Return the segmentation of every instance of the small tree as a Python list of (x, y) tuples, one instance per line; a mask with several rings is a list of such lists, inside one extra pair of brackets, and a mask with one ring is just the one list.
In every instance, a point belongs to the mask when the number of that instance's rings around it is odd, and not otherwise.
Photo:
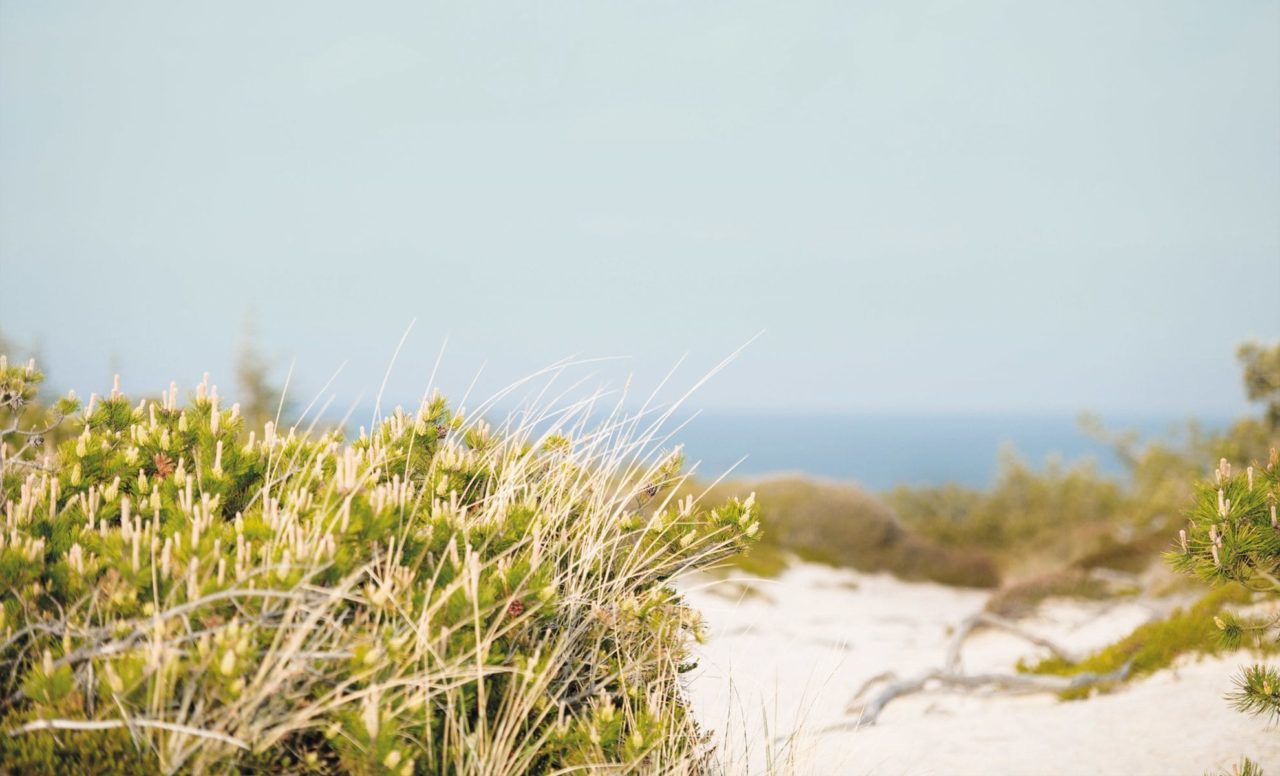
[[(1266, 468), (1247, 467), (1243, 473), (1236, 471), (1226, 459), (1221, 460), (1212, 481), (1200, 484), (1197, 488), (1188, 526), (1179, 532), (1178, 547), (1168, 555), (1175, 568), (1214, 584), (1237, 582), (1252, 590), (1269, 595), (1280, 595), (1280, 524), (1277, 520), (1277, 499), (1280, 494), (1280, 475), (1277, 471), (1277, 453), (1273, 447)], [(1245, 668), (1236, 680), (1237, 690), (1229, 696), (1238, 709), (1248, 713), (1266, 715), (1280, 720), (1280, 671), (1270, 666), (1255, 665)], [(1251, 639), (1277, 638), (1275, 619), (1247, 619), (1220, 617), (1215, 621), (1229, 645), (1237, 645)]]
[(235, 370), (242, 412), (246, 422), (251, 427), (263, 425), (267, 422), (281, 423), (289, 413), (289, 406), (282, 387), (271, 378), (271, 363), (256, 347), (253, 320), (250, 316), (245, 322), (243, 339), (236, 354)]
[[(1215, 585), (1234, 582), (1265, 596), (1280, 596), (1280, 520), (1277, 515), (1277, 504), (1280, 499), (1280, 474), (1276, 447), (1271, 447), (1266, 465), (1251, 465), (1240, 471), (1222, 457), (1211, 480), (1196, 484), (1188, 525), (1179, 531), (1177, 547), (1166, 555), (1176, 569)], [(1280, 423), (1280, 345), (1268, 348), (1251, 342), (1238, 349), (1247, 395), (1251, 400), (1265, 403), (1267, 436), (1273, 440)], [(1227, 697), (1239, 711), (1280, 721), (1280, 671), (1276, 667), (1257, 663), (1244, 667), (1235, 678), (1235, 688)], [(1224, 641), (1231, 646), (1280, 638), (1280, 618), (1242, 618), (1224, 614), (1214, 619)], [(1255, 764), (1247, 760), (1242, 761), (1243, 773), (1260, 773)]]
[(1255, 342), (1242, 344), (1238, 349), (1237, 355), (1244, 368), (1243, 378), (1247, 397), (1252, 401), (1264, 403), (1267, 423), (1272, 432), (1280, 428), (1280, 344), (1268, 347)]

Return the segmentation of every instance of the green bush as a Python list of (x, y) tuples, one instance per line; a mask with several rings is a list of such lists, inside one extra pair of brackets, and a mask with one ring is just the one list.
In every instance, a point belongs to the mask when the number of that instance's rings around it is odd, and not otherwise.
[[(1019, 665), (1020, 669), (1031, 673), (1065, 675), (1084, 673), (1108, 674), (1130, 665), (1130, 676), (1146, 675), (1169, 665), (1180, 656), (1190, 654), (1212, 654), (1241, 645), (1238, 638), (1234, 638), (1227, 623), (1239, 623), (1228, 607), (1252, 602), (1252, 593), (1235, 584), (1212, 591), (1187, 610), (1177, 610), (1167, 618), (1142, 624), (1126, 637), (1077, 662), (1070, 662), (1059, 657), (1047, 658), (1033, 665)], [(1063, 692), (1065, 698), (1085, 698), (1094, 686), (1087, 686)], [(1264, 648), (1270, 645), (1253, 644)]]
[[(1187, 526), (1179, 531), (1177, 545), (1165, 555), (1177, 570), (1216, 585), (1238, 585), (1273, 596), (1280, 595), (1280, 521), (1277, 517), (1277, 503), (1280, 499), (1280, 457), (1274, 443), (1280, 431), (1280, 343), (1269, 347), (1250, 342), (1237, 351), (1242, 364), (1247, 398), (1263, 404), (1267, 412), (1262, 420), (1242, 421), (1233, 429), (1232, 446), (1224, 446), (1212, 482), (1197, 482), (1187, 517)], [(1280, 672), (1274, 666), (1256, 664), (1243, 668), (1235, 680), (1235, 691), (1227, 697), (1240, 712), (1280, 720)], [(1219, 617), (1214, 622), (1227, 642), (1241, 643), (1248, 637), (1266, 652), (1280, 651), (1280, 622), (1275, 617), (1248, 621)], [(1245, 757), (1236, 769), (1237, 773), (1261, 775), (1261, 769)], [(1233, 473), (1232, 460), (1255, 461), (1254, 465)], [(1259, 465), (1261, 448), (1271, 443), (1265, 467)]]
[[(54, 452), (36, 444), (27, 422), (2, 424), (3, 527), (0, 536), (0, 764), (16, 772), (303, 771), (360, 773), (548, 773), (577, 768), (633, 772), (701, 772), (708, 761), (708, 743), (689, 715), (680, 681), (700, 621), (669, 584), (672, 578), (742, 551), (759, 530), (750, 498), (712, 508), (672, 495), (682, 480), (679, 456), (658, 454), (623, 421), (591, 429), (579, 408), (494, 430), (480, 420), (466, 421), (435, 397), (413, 412), (397, 411), (351, 442), (334, 432), (310, 436), (295, 429), (249, 428), (237, 405), (227, 408), (207, 382), (181, 407), (175, 388), (159, 400), (132, 401), (115, 391), (79, 410), (74, 398), (61, 401), (46, 419), (67, 435)], [(0, 418), (26, 413), (41, 375), (0, 361)]]
[(988, 551), (998, 562), (1009, 576), (1039, 575), (1046, 568), (1108, 569), (1133, 573), (1142, 571), (1160, 556), (1194, 492), (1191, 484), (1206, 459), (1250, 460), (1265, 455), (1268, 446), (1277, 443), (1277, 432), (1265, 419), (1243, 418), (1221, 433), (1206, 433), (1194, 422), (1165, 438), (1142, 442), (1136, 434), (1107, 432), (1097, 420), (1084, 419), (1085, 430), (1110, 443), (1127, 470), (1122, 477), (1103, 475), (1089, 459), (1065, 464), (1054, 459), (1038, 470), (1009, 450), (1002, 454), (997, 480), (989, 490), (979, 490), (951, 484), (932, 487), (897, 487), (885, 497), (905, 527), (925, 538), (950, 546)]
[(762, 521), (769, 530), (760, 547), (740, 563), (746, 570), (775, 574), (784, 567), (783, 553), (793, 553), (804, 559), (871, 572), (887, 571), (907, 580), (926, 580), (959, 586), (991, 587), (999, 584), (998, 570), (988, 554), (980, 548), (951, 548), (908, 531), (882, 501), (853, 486), (798, 478), (779, 478), (751, 482), (722, 484), (711, 489), (708, 495), (714, 499), (751, 489), (760, 496)]
[[(1198, 484), (1186, 528), (1180, 529), (1175, 547), (1165, 555), (1175, 569), (1215, 585), (1238, 585), (1274, 596), (1280, 594), (1280, 521), (1277, 517), (1277, 502), (1280, 498), (1280, 474), (1277, 470), (1277, 453), (1273, 447), (1266, 467), (1247, 467), (1243, 473), (1234, 470), (1226, 459), (1222, 459), (1212, 481)], [(1275, 669), (1255, 665), (1238, 677), (1234, 704), (1243, 711), (1280, 718), (1280, 681), (1275, 681)], [(1259, 642), (1280, 645), (1280, 630), (1275, 619), (1250, 623), (1225, 622), (1218, 625), (1229, 637), (1240, 638), (1245, 632), (1252, 633)]]
[(1114, 513), (1123, 494), (1117, 483), (1099, 475), (1092, 463), (1087, 461), (1067, 466), (1052, 460), (1044, 470), (1038, 471), (1009, 451), (1003, 451), (997, 485), (985, 492), (949, 485), (933, 488), (899, 488), (890, 493), (890, 503), (908, 526), (940, 541), (958, 545), (1003, 548), (1027, 546), (1042, 541), (1049, 535), (1061, 535), (1066, 528)]

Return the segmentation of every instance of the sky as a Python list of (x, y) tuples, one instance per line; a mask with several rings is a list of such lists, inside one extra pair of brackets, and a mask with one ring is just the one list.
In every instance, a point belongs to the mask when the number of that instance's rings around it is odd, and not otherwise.
[(1245, 408), (1233, 349), (1244, 339), (1280, 337), (1280, 1), (925, 2), (833, 0), (490, 3), (0, 3), (0, 332), (39, 348), (57, 384), (87, 392), (107, 388), (114, 370), (135, 393), (196, 381), (205, 370), (227, 384), (250, 318), (257, 343), (305, 397), (346, 364), (328, 389), (346, 401), (375, 395), (410, 323), (386, 389), (387, 402), (416, 399), (444, 348), (437, 382), (448, 391), (490, 390), (563, 358), (618, 357), (585, 367), (587, 381), (650, 388), (681, 362), (673, 386), (686, 387), (750, 340), (736, 360), (697, 392), (694, 404), (712, 409), (781, 412), (1109, 412), (1213, 416)]

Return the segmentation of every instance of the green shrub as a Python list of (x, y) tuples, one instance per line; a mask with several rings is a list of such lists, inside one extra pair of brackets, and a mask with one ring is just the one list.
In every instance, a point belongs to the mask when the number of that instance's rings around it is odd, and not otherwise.
[[(1280, 499), (1280, 475), (1276, 445), (1280, 429), (1280, 344), (1269, 346), (1248, 342), (1236, 352), (1243, 366), (1246, 395), (1252, 401), (1265, 405), (1265, 417), (1237, 422), (1226, 443), (1214, 451), (1221, 457), (1213, 481), (1196, 484), (1187, 526), (1179, 531), (1177, 546), (1165, 555), (1176, 569), (1216, 585), (1239, 585), (1274, 596), (1280, 595), (1280, 522), (1277, 518), (1277, 503)], [(1280, 720), (1280, 672), (1271, 666), (1257, 664), (1244, 668), (1235, 679), (1236, 690), (1227, 697), (1241, 712)], [(1280, 652), (1280, 622), (1274, 618), (1245, 621), (1219, 616), (1214, 621), (1228, 643), (1239, 644), (1249, 637), (1266, 652)], [(1269, 444), (1266, 468), (1251, 466), (1233, 476), (1230, 460), (1258, 461)], [(1261, 776), (1263, 770), (1246, 757), (1232, 771), (1241, 776)]]
[[(174, 388), (162, 399), (132, 402), (116, 391), (78, 411), (73, 398), (57, 405), (67, 437), (53, 452), (34, 445), (26, 426), (4, 425), (0, 549), (0, 764), (19, 772), (301, 771), (361, 773), (547, 773), (598, 767), (621, 772), (700, 772), (707, 763), (708, 744), (687, 710), (680, 679), (699, 620), (669, 584), (673, 577), (742, 551), (759, 530), (750, 498), (712, 508), (672, 495), (682, 480), (680, 457), (656, 453), (630, 420), (591, 429), (581, 407), (493, 430), (481, 420), (467, 421), (434, 397), (413, 412), (397, 411), (354, 440), (272, 427), (248, 428), (237, 405), (227, 408), (206, 381), (184, 408)], [(40, 382), (38, 371), (0, 362), (1, 416), (18, 416)], [(555, 435), (533, 435), (549, 421)]]
[(904, 526), (919, 535), (951, 547), (972, 548), (990, 552), (1008, 576), (1037, 575), (1045, 568), (1109, 569), (1133, 573), (1141, 572), (1159, 557), (1193, 493), (1192, 483), (1205, 460), (1254, 458), (1276, 443), (1276, 430), (1263, 419), (1243, 418), (1221, 433), (1206, 433), (1193, 422), (1161, 439), (1142, 441), (1132, 432), (1109, 432), (1094, 418), (1081, 421), (1087, 432), (1109, 443), (1127, 470), (1122, 477), (1104, 475), (1089, 459), (1066, 464), (1054, 459), (1038, 470), (1009, 450), (1002, 454), (998, 478), (992, 487), (983, 491), (952, 484), (929, 487), (899, 486), (885, 496)]
[[(1175, 547), (1165, 554), (1175, 569), (1215, 585), (1238, 585), (1273, 596), (1280, 594), (1280, 521), (1277, 517), (1277, 502), (1280, 498), (1280, 474), (1277, 470), (1277, 453), (1273, 447), (1266, 467), (1247, 467), (1243, 473), (1234, 470), (1225, 458), (1221, 460), (1212, 481), (1198, 484), (1186, 527), (1180, 530)], [(1233, 699), (1236, 706), (1244, 712), (1280, 717), (1280, 682), (1270, 681), (1275, 669), (1257, 666), (1245, 671), (1236, 681), (1237, 692)], [(1260, 642), (1280, 647), (1280, 631), (1275, 620), (1254, 623), (1227, 623), (1223, 629), (1230, 636), (1239, 637), (1251, 631)]]
[[(1064, 675), (1084, 673), (1111, 673), (1129, 664), (1131, 677), (1146, 675), (1169, 665), (1180, 656), (1188, 654), (1215, 654), (1223, 650), (1240, 646), (1239, 631), (1231, 632), (1227, 622), (1239, 623), (1227, 607), (1251, 603), (1253, 595), (1241, 585), (1223, 587), (1208, 593), (1188, 610), (1177, 610), (1164, 619), (1142, 624), (1121, 640), (1077, 662), (1070, 662), (1059, 657), (1047, 658), (1032, 665), (1020, 664), (1019, 668), (1030, 673)], [(1093, 687), (1083, 687), (1066, 691), (1063, 695), (1067, 698), (1085, 698)], [(1266, 643), (1256, 643), (1256, 647), (1267, 648)]]
[(1009, 450), (1002, 453), (997, 484), (988, 491), (977, 491), (954, 485), (917, 489), (901, 487), (890, 493), (890, 503), (906, 525), (940, 541), (954, 544), (1005, 548), (1026, 546), (1063, 533), (1066, 528), (1114, 513), (1122, 497), (1120, 485), (1100, 475), (1089, 460), (1067, 466), (1055, 460), (1039, 472)]
[[(730, 483), (711, 488), (709, 496), (714, 499), (750, 490), (759, 494), (762, 522), (769, 529), (760, 547), (772, 551), (776, 560), (761, 571), (776, 573), (783, 568), (782, 553), (793, 553), (803, 559), (871, 572), (887, 571), (907, 580), (926, 580), (960, 586), (991, 587), (999, 583), (999, 575), (989, 555), (979, 548), (950, 548), (907, 531), (883, 502), (853, 486), (796, 478), (759, 480), (748, 484)], [(757, 565), (750, 556), (744, 563)]]

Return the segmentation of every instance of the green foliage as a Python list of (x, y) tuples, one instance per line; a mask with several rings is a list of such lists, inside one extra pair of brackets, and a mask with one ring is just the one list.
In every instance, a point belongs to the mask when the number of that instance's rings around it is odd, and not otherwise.
[[(930, 579), (953, 584), (994, 585), (1001, 576), (1020, 580), (993, 598), (993, 607), (1009, 615), (1025, 613), (1050, 594), (1089, 598), (1125, 593), (1090, 572), (1096, 570), (1142, 573), (1168, 546), (1169, 536), (1193, 494), (1192, 481), (1206, 458), (1248, 459), (1262, 454), (1278, 441), (1276, 428), (1263, 420), (1244, 417), (1222, 433), (1207, 433), (1194, 421), (1160, 439), (1143, 441), (1135, 432), (1111, 432), (1093, 417), (1082, 418), (1085, 431), (1110, 444), (1127, 469), (1124, 477), (1104, 476), (1090, 460), (1066, 463), (1054, 458), (1038, 469), (1009, 449), (1002, 451), (997, 481), (985, 491), (952, 484), (930, 487), (899, 486), (878, 499), (848, 486), (812, 482), (796, 478), (751, 483), (761, 496), (766, 532), (761, 547), (749, 558), (733, 558), (738, 568), (769, 577), (782, 571), (789, 555), (871, 571), (887, 570), (909, 579)], [(1271, 361), (1280, 359), (1280, 349), (1242, 348), (1252, 397), (1266, 400)], [(745, 486), (730, 483), (712, 490), (718, 494), (733, 493)]]
[(1257, 664), (1243, 668), (1235, 680), (1236, 690), (1228, 696), (1239, 711), (1250, 714), (1269, 717), (1273, 720), (1280, 719), (1280, 671), (1272, 667)]
[(1264, 406), (1268, 423), (1272, 431), (1280, 429), (1280, 343), (1269, 347), (1251, 341), (1238, 347), (1237, 355), (1243, 367), (1243, 379), (1247, 397), (1252, 401), (1261, 402)]
[[(1280, 498), (1280, 474), (1277, 470), (1277, 452), (1272, 448), (1266, 467), (1250, 466), (1240, 473), (1225, 458), (1220, 461), (1212, 481), (1197, 483), (1186, 528), (1180, 530), (1176, 546), (1165, 554), (1175, 569), (1216, 585), (1240, 585), (1274, 596), (1280, 593), (1280, 522), (1277, 518), (1277, 502)], [(1238, 709), (1247, 713), (1275, 717), (1280, 716), (1280, 683), (1274, 668), (1257, 665), (1245, 668), (1236, 681), (1236, 690), (1229, 697)], [(1273, 651), (1280, 647), (1280, 630), (1275, 619), (1248, 621), (1218, 618), (1217, 625), (1229, 642), (1242, 640), (1249, 634)]]
[[(1178, 545), (1165, 556), (1176, 569), (1214, 584), (1238, 584), (1276, 596), (1280, 593), (1280, 522), (1277, 518), (1277, 502), (1280, 498), (1280, 479), (1276, 448), (1271, 446), (1265, 468), (1256, 464), (1234, 473), (1229, 458), (1258, 461), (1260, 444), (1273, 443), (1280, 428), (1280, 344), (1267, 347), (1252, 342), (1240, 347), (1238, 355), (1244, 367), (1244, 382), (1248, 399), (1265, 404), (1265, 421), (1237, 424), (1238, 435), (1245, 438), (1247, 444), (1223, 452), (1212, 482), (1197, 483), (1186, 527), (1179, 531)], [(1273, 666), (1255, 665), (1246, 667), (1236, 679), (1236, 690), (1228, 696), (1239, 711), (1275, 719), (1280, 717), (1280, 675)], [(1228, 640), (1244, 639), (1247, 633), (1274, 649), (1280, 642), (1276, 619), (1245, 622), (1221, 618), (1216, 622)], [(1241, 772), (1257, 767), (1245, 759)]]
[(735, 555), (728, 559), (726, 569), (716, 570), (720, 572), (730, 568), (752, 576), (766, 578), (776, 578), (788, 568), (793, 556), (772, 540), (771, 532), (767, 531), (763, 532), (761, 541), (748, 552)]
[[(159, 763), (152, 754), (136, 747), (127, 729), (122, 727), (111, 730), (60, 730), (55, 734), (0, 735), (0, 776), (60, 776), (64, 774), (94, 774), (98, 776), (149, 776), (157, 772)], [(32, 721), (39, 712), (33, 708), (24, 712), (13, 709), (0, 720), (0, 730), (15, 730)]]
[[(713, 506), (673, 496), (683, 480), (679, 455), (636, 455), (652, 438), (629, 439), (626, 424), (591, 428), (582, 414), (560, 413), (553, 444), (539, 444), (532, 422), (496, 433), (481, 420), (467, 421), (434, 397), (412, 412), (399, 410), (356, 439), (249, 424), (238, 405), (227, 406), (203, 384), (184, 407), (175, 393), (134, 403), (116, 391), (77, 412), (73, 401), (59, 406), (67, 436), (53, 451), (37, 452), (16, 424), (5, 431), (0, 554), (0, 757), (7, 768), (44, 773), (76, 764), (91, 772), (299, 771), (366, 774), (555, 772), (582, 767), (632, 772), (702, 772), (709, 747), (688, 712), (679, 678), (701, 623), (669, 584), (674, 577), (742, 552), (759, 531), (752, 498)], [(0, 377), (11, 396), (29, 397), (41, 380), (34, 368), (2, 366)]]
[(1086, 417), (1081, 421), (1086, 431), (1110, 444), (1127, 469), (1124, 478), (1102, 475), (1089, 460), (1065, 464), (1052, 459), (1043, 470), (1037, 470), (1011, 452), (1004, 452), (996, 485), (985, 491), (950, 485), (922, 488), (898, 487), (886, 497), (905, 526), (924, 536), (951, 546), (982, 549), (993, 554), (1007, 573), (1038, 573), (1045, 567), (1101, 568), (1132, 573), (1140, 572), (1168, 546), (1168, 536), (1194, 493), (1191, 484), (1205, 459), (1234, 458), (1262, 455), (1278, 441), (1275, 431), (1258, 419), (1244, 418), (1222, 433), (1209, 434), (1193, 423), (1163, 439), (1143, 442), (1134, 433), (1106, 431), (1096, 419)]
[(949, 485), (933, 488), (897, 488), (889, 494), (890, 503), (906, 525), (932, 538), (954, 545), (999, 548), (1020, 548), (1056, 540), (1069, 528), (1115, 513), (1123, 497), (1119, 484), (1099, 475), (1092, 463), (1087, 461), (1067, 466), (1053, 459), (1043, 471), (1037, 471), (1009, 450), (1002, 453), (997, 483), (989, 491), (980, 491)]
[(1233, 473), (1230, 463), (1222, 458), (1212, 483), (1200, 483), (1196, 489), (1186, 528), (1180, 531), (1178, 546), (1166, 555), (1176, 569), (1212, 583), (1235, 581), (1255, 589), (1280, 592), (1280, 524), (1277, 520), (1276, 506), (1280, 493), (1280, 474), (1273, 449), (1270, 462), (1265, 468), (1248, 467), (1244, 472)]
[[(1194, 487), (1186, 527), (1179, 531), (1177, 543), (1165, 556), (1175, 569), (1214, 585), (1241, 586), (1273, 596), (1280, 595), (1280, 522), (1277, 518), (1277, 502), (1280, 498), (1280, 473), (1277, 466), (1276, 434), (1280, 432), (1280, 343), (1269, 347), (1251, 342), (1238, 348), (1247, 398), (1263, 404), (1267, 413), (1262, 421), (1245, 420), (1236, 424), (1227, 444), (1219, 446), (1219, 463), (1212, 482), (1198, 482)], [(1235, 680), (1235, 690), (1226, 697), (1243, 713), (1280, 719), (1280, 673), (1273, 667), (1256, 663), (1243, 669)], [(1226, 613), (1213, 617), (1223, 643), (1232, 647), (1251, 641), (1262, 651), (1272, 653), (1280, 651), (1280, 623), (1274, 618), (1243, 620)], [(1262, 770), (1246, 757), (1232, 772), (1244, 776), (1261, 776)], [(1234, 472), (1230, 460), (1251, 461), (1255, 464)], [(1266, 466), (1260, 467), (1261, 449), (1270, 444)]]
[[(1146, 675), (1169, 665), (1178, 657), (1188, 654), (1215, 654), (1232, 646), (1223, 635), (1222, 618), (1231, 616), (1227, 606), (1246, 604), (1253, 600), (1253, 594), (1242, 586), (1234, 585), (1219, 588), (1208, 593), (1188, 610), (1177, 610), (1167, 618), (1140, 625), (1126, 637), (1077, 662), (1070, 662), (1059, 657), (1050, 657), (1031, 665), (1019, 663), (1019, 670), (1031, 673), (1069, 676), (1082, 673), (1110, 673), (1130, 664), (1131, 676)], [(1084, 687), (1063, 692), (1063, 698), (1085, 698), (1093, 687)], [(1275, 645), (1262, 641), (1255, 646), (1264, 650), (1274, 650)]]
[(711, 488), (709, 496), (714, 500), (750, 487), (760, 497), (762, 522), (766, 529), (760, 548), (767, 550), (759, 562), (748, 556), (742, 567), (767, 574), (783, 570), (787, 552), (808, 560), (873, 572), (887, 571), (907, 580), (927, 580), (962, 586), (989, 587), (998, 584), (999, 576), (987, 553), (975, 548), (953, 549), (919, 537), (903, 527), (884, 503), (853, 486), (790, 478), (752, 482), (749, 486), (732, 483)]
[(234, 368), (243, 416), (250, 427), (260, 426), (269, 421), (280, 422), (287, 419), (292, 411), (292, 406), (285, 397), (284, 389), (272, 379), (272, 363), (254, 346), (254, 328), (251, 318), (246, 320), (244, 338), (237, 352)]

